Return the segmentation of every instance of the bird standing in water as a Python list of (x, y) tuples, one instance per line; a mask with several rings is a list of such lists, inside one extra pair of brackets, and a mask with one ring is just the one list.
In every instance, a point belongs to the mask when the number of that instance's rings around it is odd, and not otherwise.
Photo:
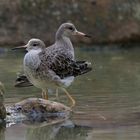
[(60, 89), (65, 92), (68, 97), (71, 100), (72, 104), (72, 108), (75, 104), (75, 100), (72, 97), (67, 91), (66, 88), (71, 85), (71, 84), (74, 80), (74, 77), (81, 75), (88, 72), (92, 69), (91, 67), (91, 63), (84, 61), (76, 61), (75, 59), (73, 46), (70, 40), (70, 36), (75, 35), (83, 36), (88, 37), (88, 35), (78, 31), (72, 23), (63, 23), (59, 28), (56, 33), (55, 39), (55, 43), (52, 45), (46, 48), (44, 42), (39, 39), (32, 39), (24, 46), (28, 52), (25, 56), (24, 59), (24, 70), (25, 74), (30, 82), (35, 86), (42, 89), (42, 95), (45, 99), (49, 99), (48, 98), (47, 92), (48, 88), (56, 88)]

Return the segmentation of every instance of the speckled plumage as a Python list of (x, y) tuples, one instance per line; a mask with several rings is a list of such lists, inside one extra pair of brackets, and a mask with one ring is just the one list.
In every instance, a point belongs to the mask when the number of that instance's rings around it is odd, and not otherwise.
[[(75, 33), (78, 33), (84, 35), (83, 33), (77, 31), (74, 25), (70, 23), (63, 23), (59, 28), (56, 34), (56, 40), (54, 44), (53, 45), (46, 48), (44, 44), (41, 40), (37, 39), (32, 39), (28, 42), (27, 47), (28, 53), (25, 55), (24, 60), (24, 68), (25, 74), (31, 83), (35, 86), (42, 89), (44, 91), (46, 91), (48, 87), (49, 88), (57, 87), (58, 88), (65, 88), (69, 86), (73, 81), (75, 76), (77, 76), (85, 73), (91, 70), (90, 63), (89, 63), (85, 61), (75, 61), (74, 52), (74, 50), (71, 42), (69, 38), (69, 36)], [(69, 29), (72, 28), (73, 30)]]
[[(70, 69), (71, 65), (70, 64), (72, 60), (70, 56), (63, 50), (53, 49), (50, 47), (47, 48), (40, 51), (34, 50), (32, 52), (32, 50), (28, 53), (26, 55), (24, 61), (24, 69), (25, 73), (30, 81), (31, 81), (31, 83), (38, 87), (39, 86), (43, 86), (38, 88), (43, 88), (44, 89), (51, 88), (54, 86), (59, 86), (59, 84), (64, 85), (65, 87), (65, 83), (64, 83), (60, 80), (63, 79), (66, 77), (72, 76), (74, 75), (70, 75)], [(41, 84), (42, 80), (43, 82), (43, 84)], [(48, 84), (44, 84), (45, 82)], [(51, 83), (51, 87), (49, 86)], [(36, 83), (34, 82), (39, 81)], [(39, 84), (40, 82), (40, 85)]]

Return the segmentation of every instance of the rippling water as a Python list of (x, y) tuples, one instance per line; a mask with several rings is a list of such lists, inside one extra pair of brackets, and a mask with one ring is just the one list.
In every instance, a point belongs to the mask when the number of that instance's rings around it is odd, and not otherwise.
[[(44, 140), (86, 140), (125, 140), (140, 140), (140, 72), (140, 48), (138, 47), (124, 49), (120, 49), (116, 47), (111, 48), (107, 47), (90, 46), (90, 47), (75, 48), (77, 58), (85, 60), (91, 61), (93, 65), (93, 71), (86, 74), (82, 76), (77, 77), (72, 85), (68, 90), (71, 94), (76, 100), (76, 105), (70, 121), (71, 121), (77, 126), (75, 127), (62, 125), (42, 126), (27, 126), (23, 124), (17, 124), (5, 129), (2, 128), (0, 135), (0, 140), (39, 140), (37, 139)], [(22, 71), (22, 62), (24, 54), (23, 52), (14, 52), (7, 48), (4, 49), (0, 48), (0, 80), (5, 84), (6, 88), (5, 100), (6, 104), (10, 104), (21, 100), (22, 99), (35, 96), (41, 97), (40, 90), (33, 87), (27, 88), (16, 88), (13, 86), (17, 73)], [(68, 105), (70, 104), (65, 95), (65, 94), (60, 91), (59, 98), (60, 96), (60, 101)], [(49, 93), (50, 100), (54, 100), (56, 95)]]

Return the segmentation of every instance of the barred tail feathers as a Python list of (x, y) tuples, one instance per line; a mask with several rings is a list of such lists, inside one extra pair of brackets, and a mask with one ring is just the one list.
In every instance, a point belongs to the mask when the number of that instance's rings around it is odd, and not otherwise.
[(76, 61), (76, 63), (78, 67), (75, 68), (74, 73), (75, 78), (76, 76), (84, 74), (92, 70), (91, 63), (86, 61)]

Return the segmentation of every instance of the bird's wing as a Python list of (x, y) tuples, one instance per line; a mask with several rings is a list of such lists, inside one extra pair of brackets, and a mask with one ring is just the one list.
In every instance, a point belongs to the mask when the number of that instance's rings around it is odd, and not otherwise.
[(42, 51), (39, 55), (41, 62), (37, 70), (40, 72), (44, 73), (45, 76), (49, 70), (50, 70), (60, 77), (61, 78), (71, 75), (70, 73), (71, 73), (73, 68), (72, 66), (73, 60), (71, 59), (71, 55), (65, 51), (63, 50), (56, 50), (58, 49), (54, 50), (49, 52), (49, 50), (47, 51), (42, 52), (44, 51)]
[[(72, 57), (69, 53), (69, 52), (63, 50), (59, 50), (59, 53), (58, 50), (54, 51), (50, 52), (50, 53), (46, 51), (45, 52), (41, 52), (40, 54), (40, 58), (41, 62), (39, 68), (38, 66), (38, 71), (43, 72), (41, 73), (48, 74), (44, 72), (47, 70), (51, 70), (52, 71), (62, 79), (65, 77), (71, 76), (75, 76), (80, 75), (84, 73), (86, 73), (86, 68), (87, 70), (88, 64), (84, 61), (77, 61), (77, 62), (72, 59)], [(48, 54), (45, 54), (46, 53)]]

